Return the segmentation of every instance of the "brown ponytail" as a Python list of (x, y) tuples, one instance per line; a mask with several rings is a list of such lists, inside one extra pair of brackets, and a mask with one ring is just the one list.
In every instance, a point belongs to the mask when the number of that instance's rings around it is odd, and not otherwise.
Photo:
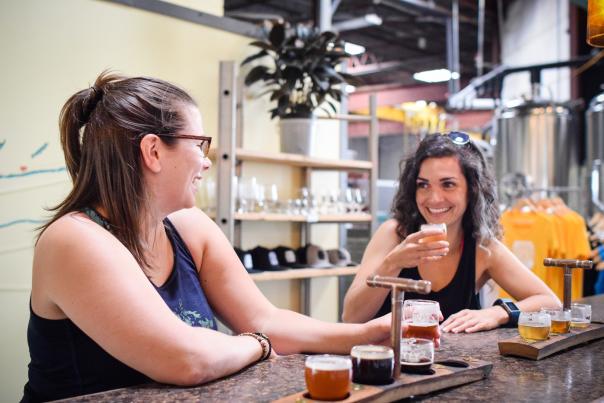
[(139, 141), (141, 135), (149, 133), (167, 134), (175, 133), (183, 128), (185, 123), (182, 110), (185, 105), (195, 105), (194, 101), (185, 91), (165, 81), (146, 77), (125, 77), (104, 71), (96, 80), (93, 86), (72, 95), (62, 108), (59, 119), (60, 137), (67, 168), (74, 186), (66, 199), (50, 210), (56, 212), (51, 220), (40, 228), (40, 234), (57, 219), (73, 211), (80, 211), (86, 207), (101, 206), (105, 211), (113, 233), (128, 249), (143, 268), (148, 266), (144, 256), (144, 248), (141, 242), (142, 224), (147, 200), (142, 175)]

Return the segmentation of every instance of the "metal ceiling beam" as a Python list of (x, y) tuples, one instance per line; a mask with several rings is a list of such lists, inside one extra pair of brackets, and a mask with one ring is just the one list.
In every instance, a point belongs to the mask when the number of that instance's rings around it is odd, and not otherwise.
[[(452, 11), (439, 6), (435, 3), (421, 0), (372, 0), (377, 4), (381, 4), (400, 11), (414, 14), (419, 16), (426, 13), (443, 17), (452, 17)], [(459, 21), (463, 23), (469, 23), (467, 24), (477, 25), (476, 19), (464, 16), (460, 16)]]
[(264, 37), (262, 29), (255, 25), (230, 18), (217, 16), (200, 11), (159, 0), (102, 0), (104, 1), (118, 4), (143, 10), (175, 18), (240, 35), (259, 39)]
[(377, 26), (382, 24), (382, 19), (376, 14), (367, 14), (361, 17), (349, 19), (341, 22), (335, 23), (332, 26), (333, 29), (339, 32), (354, 30), (365, 28), (373, 26)]

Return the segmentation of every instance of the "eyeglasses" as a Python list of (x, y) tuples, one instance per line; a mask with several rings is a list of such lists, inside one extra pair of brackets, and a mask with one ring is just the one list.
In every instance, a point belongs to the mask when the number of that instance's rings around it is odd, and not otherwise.
[(208, 157), (211, 143), (212, 137), (204, 136), (193, 135), (179, 134), (156, 134), (157, 136), (167, 138), (174, 138), (189, 139), (198, 140), (201, 142), (197, 146), (199, 147), (204, 157)]
[(448, 132), (447, 136), (455, 145), (462, 146), (468, 144), (470, 141), (470, 137), (467, 133), (455, 131), (453, 131), (449, 133)]

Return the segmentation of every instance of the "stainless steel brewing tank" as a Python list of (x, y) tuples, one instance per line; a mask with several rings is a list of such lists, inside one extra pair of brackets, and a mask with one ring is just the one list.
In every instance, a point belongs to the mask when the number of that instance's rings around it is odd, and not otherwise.
[[(571, 109), (562, 104), (540, 101), (523, 100), (511, 103), (497, 110), (494, 119), (494, 135), (491, 141), (494, 148), (494, 164), (499, 187), (499, 195), (502, 202), (507, 203), (511, 202), (501, 185), (502, 178), (520, 173), (526, 175), (532, 188), (545, 189), (555, 187), (578, 187), (580, 175), (579, 156), (579, 137), (576, 126), (576, 119)], [(581, 211), (584, 207), (581, 203), (582, 196), (577, 192), (559, 192), (558, 196), (562, 197), (571, 208)], [(532, 195), (545, 196), (552, 194), (540, 192)]]
[[(600, 160), (604, 165), (604, 92), (592, 99), (586, 113), (586, 130), (587, 134), (586, 149), (586, 159), (587, 177), (590, 181), (593, 167), (594, 169), (594, 160)], [(597, 181), (599, 185), (599, 192), (596, 196), (598, 200), (604, 201), (604, 168), (601, 166), (598, 172), (599, 181)], [(589, 203), (589, 214), (593, 213), (597, 211), (592, 203)]]

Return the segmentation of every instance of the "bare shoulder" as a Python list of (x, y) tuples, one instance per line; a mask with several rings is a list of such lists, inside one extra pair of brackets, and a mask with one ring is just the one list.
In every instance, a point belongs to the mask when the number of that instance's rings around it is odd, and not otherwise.
[(185, 209), (177, 211), (167, 216), (174, 225), (183, 239), (187, 242), (193, 242), (195, 243), (202, 242), (207, 239), (217, 232), (221, 232), (219, 228), (212, 219), (207, 216), (203, 211), (198, 208), (194, 207), (193, 208)]
[(48, 253), (52, 251), (63, 253), (68, 252), (75, 254), (82, 253), (90, 253), (89, 249), (95, 249), (112, 246), (117, 247), (124, 247), (118, 240), (102, 227), (88, 218), (85, 214), (78, 212), (72, 212), (60, 218), (50, 225), (41, 235), (35, 247), (35, 254)]
[(197, 268), (199, 269), (204, 259), (205, 251), (216, 247), (221, 244), (228, 244), (228, 241), (217, 224), (202, 211), (197, 207), (180, 210), (169, 215), (168, 217), (187, 246), (194, 259)]
[(485, 243), (476, 245), (476, 258), (480, 265), (486, 268), (491, 268), (503, 262), (512, 255), (508, 248), (498, 239), (493, 239)]

